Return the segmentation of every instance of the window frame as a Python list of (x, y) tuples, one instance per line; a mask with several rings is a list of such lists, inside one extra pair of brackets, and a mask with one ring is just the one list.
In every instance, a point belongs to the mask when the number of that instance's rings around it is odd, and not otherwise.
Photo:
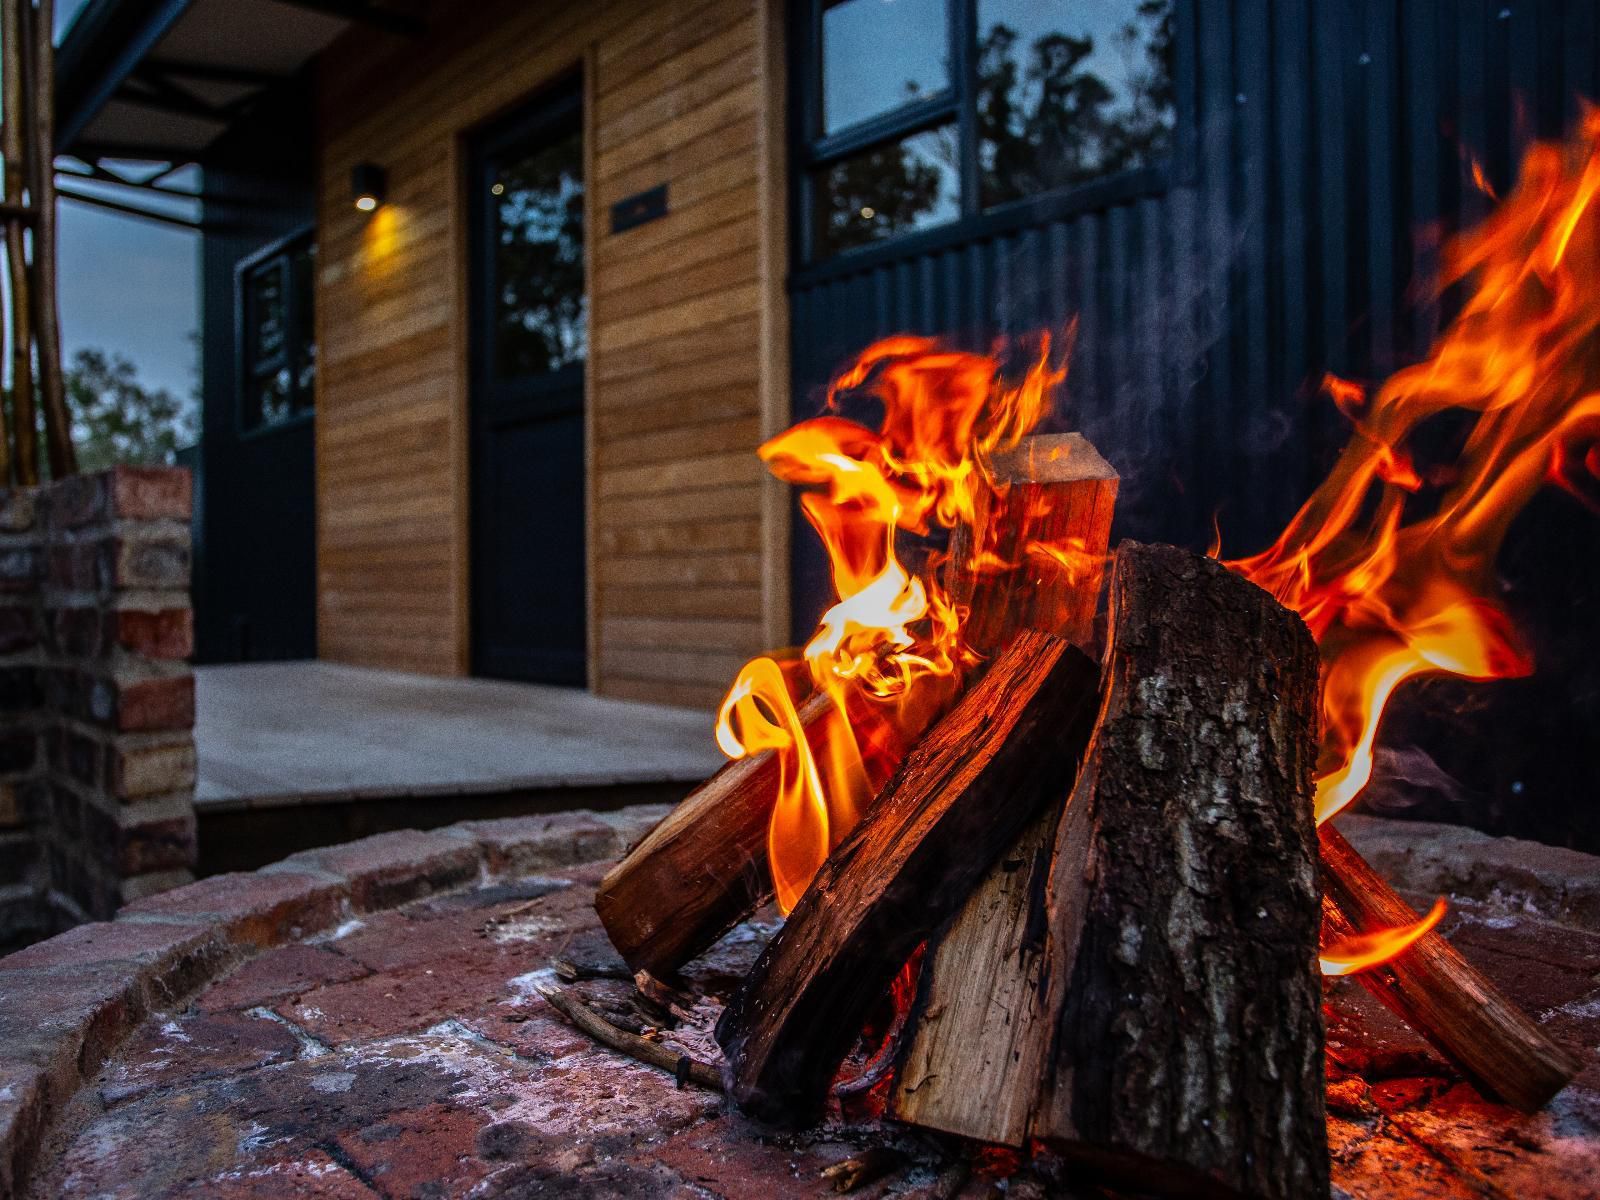
[[(300, 328), (301, 312), (293, 270), (294, 258), (304, 250), (310, 253), (312, 308), (309, 343), (314, 355), (317, 343), (314, 313), (315, 308), (316, 232), (314, 224), (306, 224), (239, 259), (234, 268), (235, 425), (241, 439), (263, 436), (296, 427), (313, 419), (316, 411), (316, 379), (308, 390), (301, 387), (295, 365), (295, 331)], [(270, 360), (258, 363), (254, 357), (250, 285), (267, 270), (275, 267), (282, 272), (283, 296), (284, 349)], [(251, 420), (251, 387), (285, 367), (289, 369), (290, 414), (279, 421)]]
[[(809, 283), (858, 270), (870, 264), (912, 255), (1109, 205), (1166, 193), (1189, 157), (1186, 120), (1192, 112), (1192, 66), (1186, 55), (1185, 23), (1192, 19), (1191, 0), (1172, 0), (1178, 29), (1173, 68), (1175, 99), (1173, 148), (1161, 161), (985, 208), (980, 205), (981, 174), (976, 113), (978, 0), (947, 0), (951, 87), (828, 134), (823, 134), (823, 15), (829, 0), (796, 0), (791, 6), (790, 112), (793, 213), (791, 237), (795, 282)], [(818, 175), (827, 167), (863, 152), (945, 124), (955, 125), (958, 148), (959, 214), (954, 220), (926, 229), (912, 230), (821, 257), (817, 253)]]

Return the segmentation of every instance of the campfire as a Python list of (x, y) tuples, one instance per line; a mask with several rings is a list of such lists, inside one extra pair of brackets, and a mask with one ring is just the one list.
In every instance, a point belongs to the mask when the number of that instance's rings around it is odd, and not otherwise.
[[(1026, 1154), (1048, 1149), (1119, 1185), (1178, 1194), (1328, 1195), (1322, 976), (1353, 975), (1486, 1094), (1531, 1112), (1555, 1096), (1579, 1065), (1434, 932), (1444, 902), (1419, 917), (1327, 823), (1367, 786), (1386, 702), (1408, 679), (1431, 672), (1488, 680), (1531, 671), (1531, 659), (1496, 596), (1494, 561), (1513, 517), (1546, 482), (1589, 496), (1600, 470), (1600, 209), (1600, 117), (1591, 114), (1570, 144), (1533, 147), (1518, 186), (1485, 224), (1453, 243), (1444, 282), (1471, 292), (1428, 358), (1375, 389), (1326, 380), (1353, 433), (1328, 477), (1269, 549), (1234, 561), (1163, 545), (1110, 544), (1118, 472), (1080, 435), (1038, 433), (1066, 385), (1072, 330), (980, 356), (909, 336), (874, 344), (833, 383), (826, 410), (760, 447), (769, 469), (793, 485), (828, 554), (837, 599), (803, 648), (750, 661), (728, 691), (715, 732), (732, 763), (692, 795), (605, 878), (596, 905), (610, 937), (647, 995), (672, 997), (678, 971), (770, 901), (786, 919), (720, 1013), (721, 1081), (742, 1110), (773, 1123), (810, 1123), (846, 1096), (898, 1121)], [(1421, 455), (1417, 430), (1445, 413), (1465, 425), (1443, 461)]]

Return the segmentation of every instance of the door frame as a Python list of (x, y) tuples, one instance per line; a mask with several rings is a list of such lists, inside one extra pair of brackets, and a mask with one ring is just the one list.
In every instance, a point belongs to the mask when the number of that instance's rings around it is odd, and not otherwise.
[(457, 256), (454, 345), (455, 371), (454, 503), (459, 551), (455, 558), (455, 635), (457, 674), (474, 675), (477, 599), (474, 575), (480, 520), (474, 498), (474, 474), (479, 456), (475, 401), (484, 385), (484, 313), (489, 273), (482, 269), (482, 234), (488, 204), (473, 187), (488, 149), (565, 123), (576, 106), (580, 133), (584, 220), (583, 277), (587, 302), (588, 350), (582, 369), (582, 507), (584, 558), (584, 665), (586, 690), (596, 691), (598, 676), (598, 594), (596, 571), (595, 345), (594, 240), (599, 231), (595, 190), (595, 48), (591, 43), (579, 57), (509, 102), (499, 105), (459, 131), (450, 144), (457, 197), (452, 242)]

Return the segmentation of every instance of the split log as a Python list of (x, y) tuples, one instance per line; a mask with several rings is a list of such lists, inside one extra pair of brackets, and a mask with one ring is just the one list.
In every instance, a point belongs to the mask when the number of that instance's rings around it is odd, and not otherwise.
[[(1576, 1075), (1582, 1064), (1574, 1055), (1560, 1047), (1436, 932), (1429, 932), (1391, 962), (1360, 972), (1356, 978), (1366, 989), (1458, 1066), (1481, 1090), (1529, 1113), (1540, 1109)], [(1325, 825), (1320, 832), (1324, 888), (1325, 929), (1333, 938), (1410, 924), (1419, 918), (1333, 826)]]
[(830, 1082), (868, 1016), (929, 929), (951, 916), (1041, 807), (1067, 790), (1095, 708), (1095, 669), (1088, 658), (1059, 638), (1025, 631), (1012, 642), (987, 673), (912, 750), (869, 812), (825, 862), (783, 927), (758, 960), (717, 1028), (730, 1065), (733, 1097), (749, 1112), (775, 1121), (802, 1122), (818, 1113)]
[[(976, 935), (963, 944), (940, 943), (918, 1001), (920, 1014), (893, 1100), (897, 1117), (968, 1136), (1018, 1145), (1035, 1136), (1122, 1184), (1182, 1195), (1327, 1196), (1321, 997), (1316, 961), (1319, 912), (1311, 773), (1316, 753), (1318, 653), (1306, 627), (1264, 592), (1211, 561), (1174, 548), (1123, 544), (1114, 562), (1102, 708), (1082, 770), (1050, 839), (1048, 870), (1041, 854), (1018, 866), (1013, 892), (1025, 899), (1024, 911), (993, 931), (1023, 963), (1003, 1012), (977, 977), (993, 954)], [(1006, 1056), (990, 1055), (993, 1038)]]
[[(632, 969), (665, 979), (772, 898), (773, 888), (767, 864), (767, 831), (778, 788), (779, 764), (771, 750), (730, 763), (682, 802), (602, 879), (594, 905), (613, 945)], [(828, 697), (817, 694), (801, 705), (798, 716), (807, 733), (838, 717)]]
[(997, 455), (991, 465), (998, 492), (980, 495), (972, 527), (959, 527), (952, 536), (948, 586), (954, 602), (970, 609), (962, 634), (981, 653), (992, 654), (1023, 627), (1055, 633), (1080, 646), (1090, 643), (1101, 587), (1120, 476), (1086, 439), (1075, 433), (1029, 437), (1008, 453)]
[[(892, 1100), (900, 1117), (988, 1141), (1020, 1146), (1025, 1137), (1036, 1081), (1017, 1077), (1023, 1059), (1038, 1069), (1025, 1044), (1045, 1035), (1042, 1013), (1043, 890), (1056, 828), (1069, 793), (1064, 789), (1057, 803), (1048, 805), (984, 879), (929, 954), (921, 981), (922, 1011), (941, 1014), (916, 1030)], [(1087, 648), (1092, 638), (1119, 479), (1115, 471), (1081, 435), (1030, 437), (992, 466), (1005, 491), (997, 499), (980, 503), (976, 527), (957, 530), (952, 557), (952, 584), (974, 608), (967, 626), (981, 625), (983, 642), (1027, 628), (1051, 632)], [(970, 565), (975, 546), (994, 547), (1015, 567), (979, 574)], [(1025, 552), (1029, 539), (1045, 539), (1051, 546), (1072, 548), (1068, 563)], [(940, 1087), (940, 1079), (962, 1080), (959, 1087)]]

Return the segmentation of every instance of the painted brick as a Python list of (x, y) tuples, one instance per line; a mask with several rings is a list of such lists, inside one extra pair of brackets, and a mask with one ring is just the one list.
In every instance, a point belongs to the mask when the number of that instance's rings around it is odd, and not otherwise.
[(478, 875), (479, 855), (476, 846), (446, 833), (399, 832), (380, 834), (344, 845), (292, 855), (280, 865), (284, 870), (313, 869), (330, 873), (348, 881), (352, 902), (360, 912), (386, 908), (469, 882)]
[(153, 916), (209, 920), (218, 923), (231, 943), (267, 948), (330, 927), (341, 917), (347, 893), (343, 887), (308, 874), (262, 872), (253, 874), (225, 874), (129, 903), (120, 918), (132, 920)]
[(39, 643), (38, 621), (31, 608), (6, 606), (0, 608), (0, 654), (9, 654), (30, 649)]
[(32, 491), (25, 489), (0, 489), (0, 532), (21, 533), (31, 530), (35, 524), (36, 512), (36, 500)]
[(190, 579), (191, 548), (187, 536), (157, 535), (117, 536), (107, 546), (107, 583), (112, 587), (170, 590), (188, 588)]
[(140, 656), (151, 659), (187, 659), (193, 652), (193, 618), (191, 609), (181, 608), (153, 612), (137, 611), (120, 611), (109, 615), (108, 620), (114, 627), (114, 639), (118, 645)]
[(111, 789), (118, 798), (131, 799), (187, 790), (194, 786), (196, 774), (196, 754), (192, 738), (181, 742), (136, 747), (116, 746), (111, 749), (110, 775)]
[(192, 500), (192, 486), (190, 472), (181, 468), (117, 466), (108, 473), (109, 510), (117, 518), (137, 520), (188, 520), (191, 514)]
[(31, 546), (15, 547), (0, 548), (0, 593), (19, 593), (32, 591), (37, 585), (40, 568), (40, 558), (37, 550)]

